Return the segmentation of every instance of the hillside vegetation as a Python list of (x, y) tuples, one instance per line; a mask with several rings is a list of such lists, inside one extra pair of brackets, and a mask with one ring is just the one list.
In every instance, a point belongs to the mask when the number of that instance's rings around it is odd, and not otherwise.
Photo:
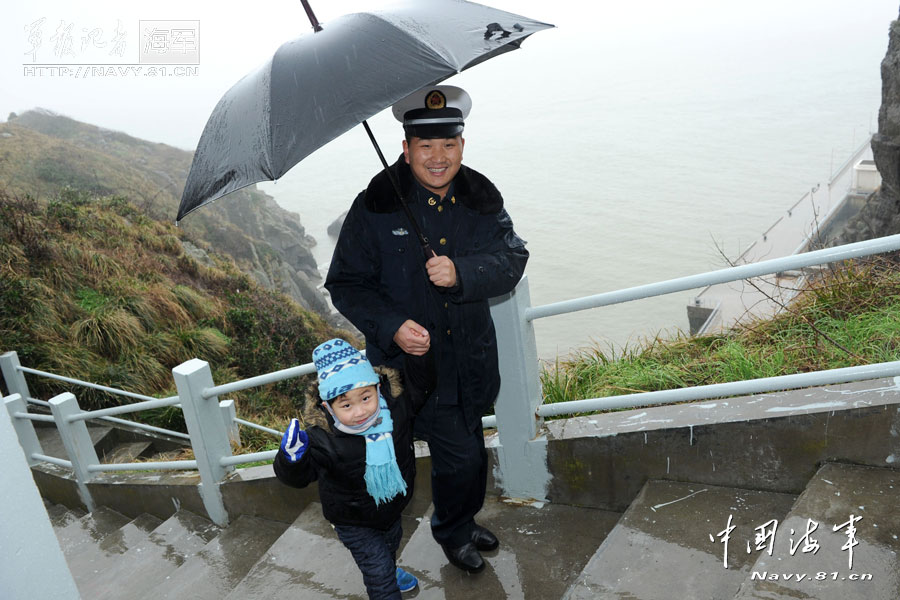
[[(126, 198), (142, 215), (164, 222), (173, 222), (191, 163), (193, 153), (163, 144), (150, 142), (41, 110), (32, 110), (11, 118), (7, 123), (0, 123), (0, 186), (10, 195), (52, 199), (68, 188), (98, 196), (118, 195)], [(306, 234), (298, 215), (282, 209), (266, 194), (252, 186), (229, 194), (228, 199), (210, 208), (192, 213), (178, 225), (195, 246), (209, 245), (234, 259), (239, 268), (265, 287), (286, 293), (304, 307), (327, 317), (330, 311), (325, 300), (315, 288), (321, 277), (310, 249), (316, 242)]]
[[(212, 263), (205, 266), (184, 252), (185, 232), (172, 224), (147, 217), (125, 195), (104, 195), (65, 188), (49, 199), (15, 195), (0, 189), (0, 336), (3, 351), (15, 350), (24, 366), (146, 395), (164, 397), (176, 394), (170, 369), (191, 358), (209, 361), (217, 384), (310, 362), (312, 348), (325, 339), (349, 333), (336, 330), (283, 295), (261, 288), (228, 257), (206, 248)], [(305, 392), (309, 379), (295, 379), (235, 396), (240, 417), (280, 427)], [(80, 387), (75, 391), (82, 407), (88, 409), (122, 403), (122, 398)], [(46, 378), (28, 376), (32, 395), (46, 399), (70, 387)], [(164, 426), (183, 427), (179, 410), (164, 410), (148, 416), (151, 421)]]
[(750, 323), (721, 334), (670, 339), (652, 339), (618, 353), (606, 352), (597, 347), (583, 349), (545, 370), (542, 376), (545, 402), (556, 402), (729, 382), (900, 360), (900, 271), (895, 256), (836, 266), (817, 279), (784, 310), (772, 319)]

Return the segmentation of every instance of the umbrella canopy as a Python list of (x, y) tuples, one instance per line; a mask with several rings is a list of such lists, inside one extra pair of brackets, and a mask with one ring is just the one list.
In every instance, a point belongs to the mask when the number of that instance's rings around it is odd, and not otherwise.
[(197, 147), (175, 221), (198, 208), (230, 192), (261, 181), (278, 179), (298, 162), (328, 142), (411, 93), (497, 55), (518, 48), (525, 37), (553, 26), (478, 4), (457, 0), (417, 0), (375, 11), (345, 15), (325, 24), (321, 30), (304, 35), (282, 45), (268, 62), (236, 83), (221, 99), (210, 116)]

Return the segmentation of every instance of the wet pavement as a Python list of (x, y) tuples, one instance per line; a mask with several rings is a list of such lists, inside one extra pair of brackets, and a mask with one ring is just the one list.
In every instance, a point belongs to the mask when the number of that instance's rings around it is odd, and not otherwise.
[(241, 583), (227, 596), (227, 600), (261, 600), (279, 597), (289, 590), (291, 597), (312, 600), (341, 598), (364, 600), (366, 596), (361, 576), (352, 558), (337, 537), (331, 526), (321, 515), (321, 506), (317, 503), (311, 503), (253, 567)]
[(900, 513), (897, 509), (900, 490), (900, 473), (890, 469), (834, 464), (827, 464), (816, 474), (783, 523), (779, 524), (771, 555), (763, 552), (753, 566), (751, 574), (734, 599), (794, 600), (798, 599), (821, 600), (895, 600), (900, 597), (900, 540)]
[(496, 534), (502, 545), (497, 550), (483, 553), (486, 569), (479, 574), (469, 574), (449, 564), (441, 549), (431, 536), (429, 512), (413, 535), (398, 561), (401, 566), (418, 577), (420, 586), (417, 594), (408, 596), (423, 599), (442, 599), (503, 598), (516, 599), (559, 598), (576, 578), (595, 550), (615, 524), (621, 515), (615, 512), (553, 504), (533, 505), (510, 504), (494, 498), (488, 500), (477, 518), (478, 522)]
[(163, 522), (159, 519), (150, 515), (144, 514), (120, 527), (106, 536), (97, 544), (86, 544), (78, 548), (76, 552), (70, 551), (65, 553), (67, 562), (77, 585), (85, 585), (100, 573), (107, 570), (115, 557), (120, 556), (132, 547), (138, 545), (146, 540), (148, 534)]
[(73, 520), (63, 527), (57, 529), (57, 537), (60, 542), (60, 546), (65, 554), (74, 554), (82, 545), (88, 545), (92, 542), (98, 543), (108, 534), (128, 523), (130, 519), (113, 510), (103, 507), (99, 507), (94, 511), (76, 520)]
[[(790, 510), (796, 496), (714, 486), (662, 481), (649, 481), (593, 557), (565, 598), (583, 600), (598, 598), (629, 598), (635, 600), (666, 600), (692, 598), (715, 600), (732, 598), (749, 571), (755, 557), (745, 552), (744, 541), (737, 535), (749, 533), (755, 525), (782, 518)], [(731, 525), (735, 526), (727, 553), (719, 533)]]
[(116, 556), (115, 551), (98, 566), (96, 575), (79, 584), (79, 590), (84, 598), (95, 600), (122, 600), (142, 598), (148, 590), (152, 590), (162, 582), (191, 556), (195, 554), (219, 533), (219, 528), (206, 519), (186, 511), (180, 510), (130, 547), (122, 546), (123, 553)]
[(146, 596), (148, 600), (170, 599), (217, 600), (224, 597), (234, 589), (262, 556), (287, 528), (287, 524), (243, 515), (233, 523), (195, 555), (189, 559), (160, 585)]
[[(419, 578), (419, 588), (403, 597), (427, 599), (497, 599), (760, 600), (896, 600), (900, 595), (900, 514), (896, 511), (900, 472), (893, 469), (829, 463), (818, 470), (800, 495), (661, 480), (648, 480), (624, 514), (563, 504), (513, 503), (490, 496), (476, 520), (499, 536), (501, 548), (483, 554), (487, 565), (483, 573), (469, 574), (449, 565), (430, 533), (430, 504), (421, 515), (404, 514), (405, 540), (398, 563)], [(249, 600), (284, 596), (308, 599), (366, 599), (364, 587), (357, 566), (321, 514), (320, 504), (311, 503), (292, 524), (242, 515), (222, 530), (203, 518), (183, 510), (164, 522), (145, 514), (130, 521), (105, 507), (85, 516), (47, 506), (80, 592), (86, 598), (172, 598)]]

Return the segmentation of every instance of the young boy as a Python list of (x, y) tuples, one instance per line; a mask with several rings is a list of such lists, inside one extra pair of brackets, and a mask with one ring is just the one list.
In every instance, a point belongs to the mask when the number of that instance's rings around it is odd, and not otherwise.
[(400, 599), (400, 592), (415, 589), (417, 578), (396, 566), (396, 556), (402, 533), (400, 515), (412, 496), (415, 474), (415, 458), (412, 436), (412, 421), (416, 405), (421, 408), (428, 385), (412, 385), (408, 375), (404, 391), (397, 370), (378, 366), (379, 374), (358, 350), (342, 339), (333, 339), (318, 346), (312, 353), (318, 376), (318, 398), (313, 394), (308, 395), (303, 415), (309, 430), (304, 431), (294, 418), (285, 432), (273, 466), (277, 477), (285, 484), (301, 488), (317, 480), (324, 517), (332, 523), (339, 538), (351, 553), (361, 572), (370, 599)]

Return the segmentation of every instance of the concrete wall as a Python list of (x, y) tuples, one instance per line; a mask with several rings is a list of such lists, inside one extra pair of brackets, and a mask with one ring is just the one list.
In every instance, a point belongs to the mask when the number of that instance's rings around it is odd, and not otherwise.
[(549, 492), (550, 501), (623, 512), (648, 479), (661, 479), (798, 494), (824, 461), (843, 461), (882, 467), (895, 467), (900, 460), (900, 389), (895, 381), (886, 379), (772, 394), (616, 412), (602, 415), (547, 422), (549, 442), (548, 463), (553, 477)]
[(0, 598), (12, 600), (17, 599), (76, 599), (80, 597), (54, 532), (12, 425), (9, 415), (5, 409), (0, 412), (0, 456), (4, 456), (3, 483), (0, 487), (0, 503), (4, 508), (0, 518)]

